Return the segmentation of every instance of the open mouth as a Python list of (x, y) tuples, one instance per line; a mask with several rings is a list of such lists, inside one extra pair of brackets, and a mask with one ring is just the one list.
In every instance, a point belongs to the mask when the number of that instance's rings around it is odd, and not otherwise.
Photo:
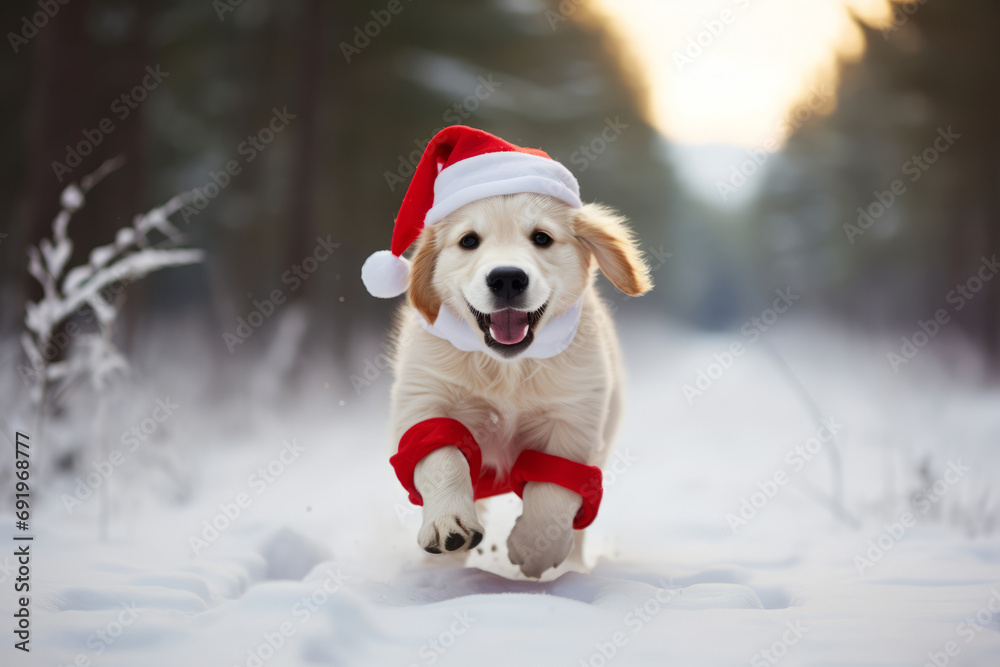
[(506, 357), (514, 357), (532, 344), (534, 335), (533, 330), (544, 314), (547, 304), (543, 305), (535, 311), (525, 311), (513, 309), (506, 309), (490, 313), (482, 313), (467, 303), (479, 326), (483, 332), (487, 346)]

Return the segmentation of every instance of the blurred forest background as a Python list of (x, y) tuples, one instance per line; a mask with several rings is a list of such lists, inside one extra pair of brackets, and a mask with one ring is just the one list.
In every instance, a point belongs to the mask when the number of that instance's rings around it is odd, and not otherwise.
[[(918, 664), (957, 655), (956, 617), (992, 604), (1000, 555), (1000, 268), (991, 260), (1000, 249), (1000, 1), (982, 0), (8, 0), (0, 6), (0, 135), (0, 442), (0, 514), (17, 507), (38, 537), (31, 618), (44, 664), (262, 664), (284, 646), (272, 664), (446, 664), (429, 650), (455, 641), (454, 663), (509, 661), (517, 648), (534, 664), (606, 664), (620, 647), (617, 664), (756, 664), (789, 654), (788, 664)], [(388, 330), (403, 299), (373, 299), (361, 285), (361, 265), (372, 252), (389, 247), (393, 222), (423, 147), (439, 129), (461, 122), (524, 146), (541, 147), (578, 176), (584, 201), (608, 204), (630, 218), (652, 270), (653, 292), (631, 300), (600, 279), (621, 339), (629, 395), (599, 518), (586, 541), (595, 576), (576, 574), (534, 587), (508, 562), (505, 541), (522, 505), (512, 495), (490, 503), (486, 540), (466, 562), (431, 573), (414, 541), (422, 521), (390, 467)], [(996, 616), (987, 624), (979, 613), (975, 647), (961, 646), (963, 664), (997, 664)], [(151, 611), (110, 650), (114, 614), (137, 603)], [(628, 608), (645, 596), (662, 616), (633, 630)], [(84, 178), (118, 156), (125, 161), (92, 189)], [(295, 607), (330, 599), (307, 630)], [(452, 613), (483, 621), (456, 642)], [(156, 208), (180, 195), (189, 199), (165, 221)], [(15, 554), (0, 555), (0, 583), (16, 571)], [(814, 630), (790, 653), (787, 628)], [(788, 315), (774, 307), (776, 292), (796, 295)], [(14, 458), (30, 435), (30, 474)], [(112, 268), (134, 260), (123, 291)], [(4, 523), (9, 534), (29, 528), (21, 515)]]
[[(360, 32), (391, 4), (370, 1), (182, 0), (175, 1), (71, 0), (34, 36), (9, 46), (0, 68), (0, 123), (7, 147), (0, 180), (0, 333), (13, 344), (23, 325), (25, 299), (37, 299), (41, 290), (26, 272), (26, 248), (49, 234), (62, 189), (120, 153), (127, 164), (97, 187), (71, 225), (76, 264), (138, 214), (185, 190), (206, 188), (232, 159), (241, 167), (203, 208), (174, 215), (186, 246), (206, 250), (205, 263), (161, 272), (130, 285), (115, 338), (128, 357), (150, 355), (147, 333), (168, 322), (180, 342), (171, 350), (201, 357), (205, 373), (217, 376), (229, 360), (264, 354), (280, 327), (267, 323), (231, 356), (221, 336), (281, 282), (282, 274), (311, 254), (320, 236), (341, 245), (291, 297), (309, 317), (301, 355), (284, 368), (292, 381), (312, 350), (328, 350), (348, 367), (357, 341), (388, 327), (396, 304), (368, 297), (360, 281), (360, 265), (372, 251), (385, 247), (419, 149), (439, 128), (455, 123), (474, 125), (522, 145), (542, 147), (577, 173), (585, 199), (610, 204), (630, 217), (655, 269), (656, 290), (639, 303), (616, 299), (624, 314), (651, 313), (705, 330), (725, 330), (769, 305), (773, 290), (791, 286), (804, 295), (800, 310), (835, 319), (851, 329), (908, 336), (1000, 245), (1000, 145), (997, 43), (1000, 6), (989, 0), (929, 0), (888, 37), (879, 27), (859, 22), (865, 42), (864, 59), (843, 65), (834, 101), (805, 122), (762, 170), (754, 197), (735, 207), (692, 193), (678, 176), (688, 168), (647, 113), (649, 94), (627, 41), (588, 0), (408, 1), (368, 40)], [(962, 138), (862, 236), (850, 243), (844, 228), (901, 174), (902, 165), (932, 144), (940, 128), (952, 128)], [(976, 345), (995, 372), (1000, 366), (1000, 281), (991, 281), (956, 316), (950, 331)], [(114, 127), (79, 165), (58, 176), (53, 167), (109, 117)], [(18, 1), (2, 5), (0, 25), (18, 35), (38, 4)], [(626, 126), (593, 160), (579, 158), (610, 122)], [(285, 120), (268, 145), (248, 153), (246, 140), (267, 128), (277, 110)], [(145, 81), (153, 86), (124, 112), (119, 98)]]

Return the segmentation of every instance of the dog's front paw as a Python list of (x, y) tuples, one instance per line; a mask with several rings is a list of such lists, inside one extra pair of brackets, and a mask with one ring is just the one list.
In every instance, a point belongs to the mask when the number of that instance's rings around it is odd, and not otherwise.
[(434, 554), (470, 550), (479, 545), (484, 535), (484, 530), (477, 517), (474, 506), (471, 502), (467, 508), (425, 508), (423, 514), (423, 523), (418, 535), (418, 542), (425, 551)]
[(415, 469), (414, 483), (423, 497), (422, 526), (418, 534), (418, 542), (425, 551), (435, 554), (468, 550), (476, 547), (483, 540), (484, 531), (476, 513), (468, 464), (463, 454), (455, 447), (446, 447), (431, 452), (419, 462)]
[(507, 540), (508, 554), (511, 563), (519, 566), (522, 573), (529, 577), (539, 578), (545, 570), (556, 567), (562, 563), (572, 548), (574, 537), (571, 525), (562, 525), (562, 522), (545, 522), (541, 523), (527, 519), (523, 515), (517, 519), (514, 527)]
[(528, 483), (524, 493), (524, 513), (516, 520), (515, 525), (507, 541), (508, 557), (513, 564), (519, 565), (523, 575), (539, 578), (545, 570), (559, 566), (566, 558), (574, 543), (573, 519), (582, 501), (579, 495), (552, 484), (542, 483)]

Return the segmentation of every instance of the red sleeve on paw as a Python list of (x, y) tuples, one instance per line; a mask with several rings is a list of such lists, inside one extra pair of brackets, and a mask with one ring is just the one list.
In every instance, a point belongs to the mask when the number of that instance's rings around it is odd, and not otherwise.
[(414, 473), (417, 463), (431, 452), (441, 447), (454, 446), (458, 448), (468, 461), (473, 487), (480, 477), (481, 461), (481, 451), (471, 432), (459, 421), (449, 418), (433, 418), (418, 423), (412, 427), (402, 436), (397, 453), (389, 459), (400, 482), (408, 492), (410, 501), (415, 505), (422, 506), (422, 498), (414, 483)]
[(567, 459), (532, 450), (525, 450), (519, 456), (510, 472), (510, 487), (521, 498), (526, 482), (546, 482), (555, 484), (579, 494), (583, 500), (581, 507), (574, 518), (573, 527), (578, 530), (589, 526), (596, 517), (603, 494), (601, 468), (571, 461)]

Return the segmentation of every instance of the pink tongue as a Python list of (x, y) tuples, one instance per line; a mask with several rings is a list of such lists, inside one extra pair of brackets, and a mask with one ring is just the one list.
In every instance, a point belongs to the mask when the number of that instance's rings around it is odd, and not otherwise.
[(490, 314), (490, 333), (498, 343), (509, 345), (521, 342), (526, 336), (528, 329), (528, 312), (510, 309), (501, 311)]

